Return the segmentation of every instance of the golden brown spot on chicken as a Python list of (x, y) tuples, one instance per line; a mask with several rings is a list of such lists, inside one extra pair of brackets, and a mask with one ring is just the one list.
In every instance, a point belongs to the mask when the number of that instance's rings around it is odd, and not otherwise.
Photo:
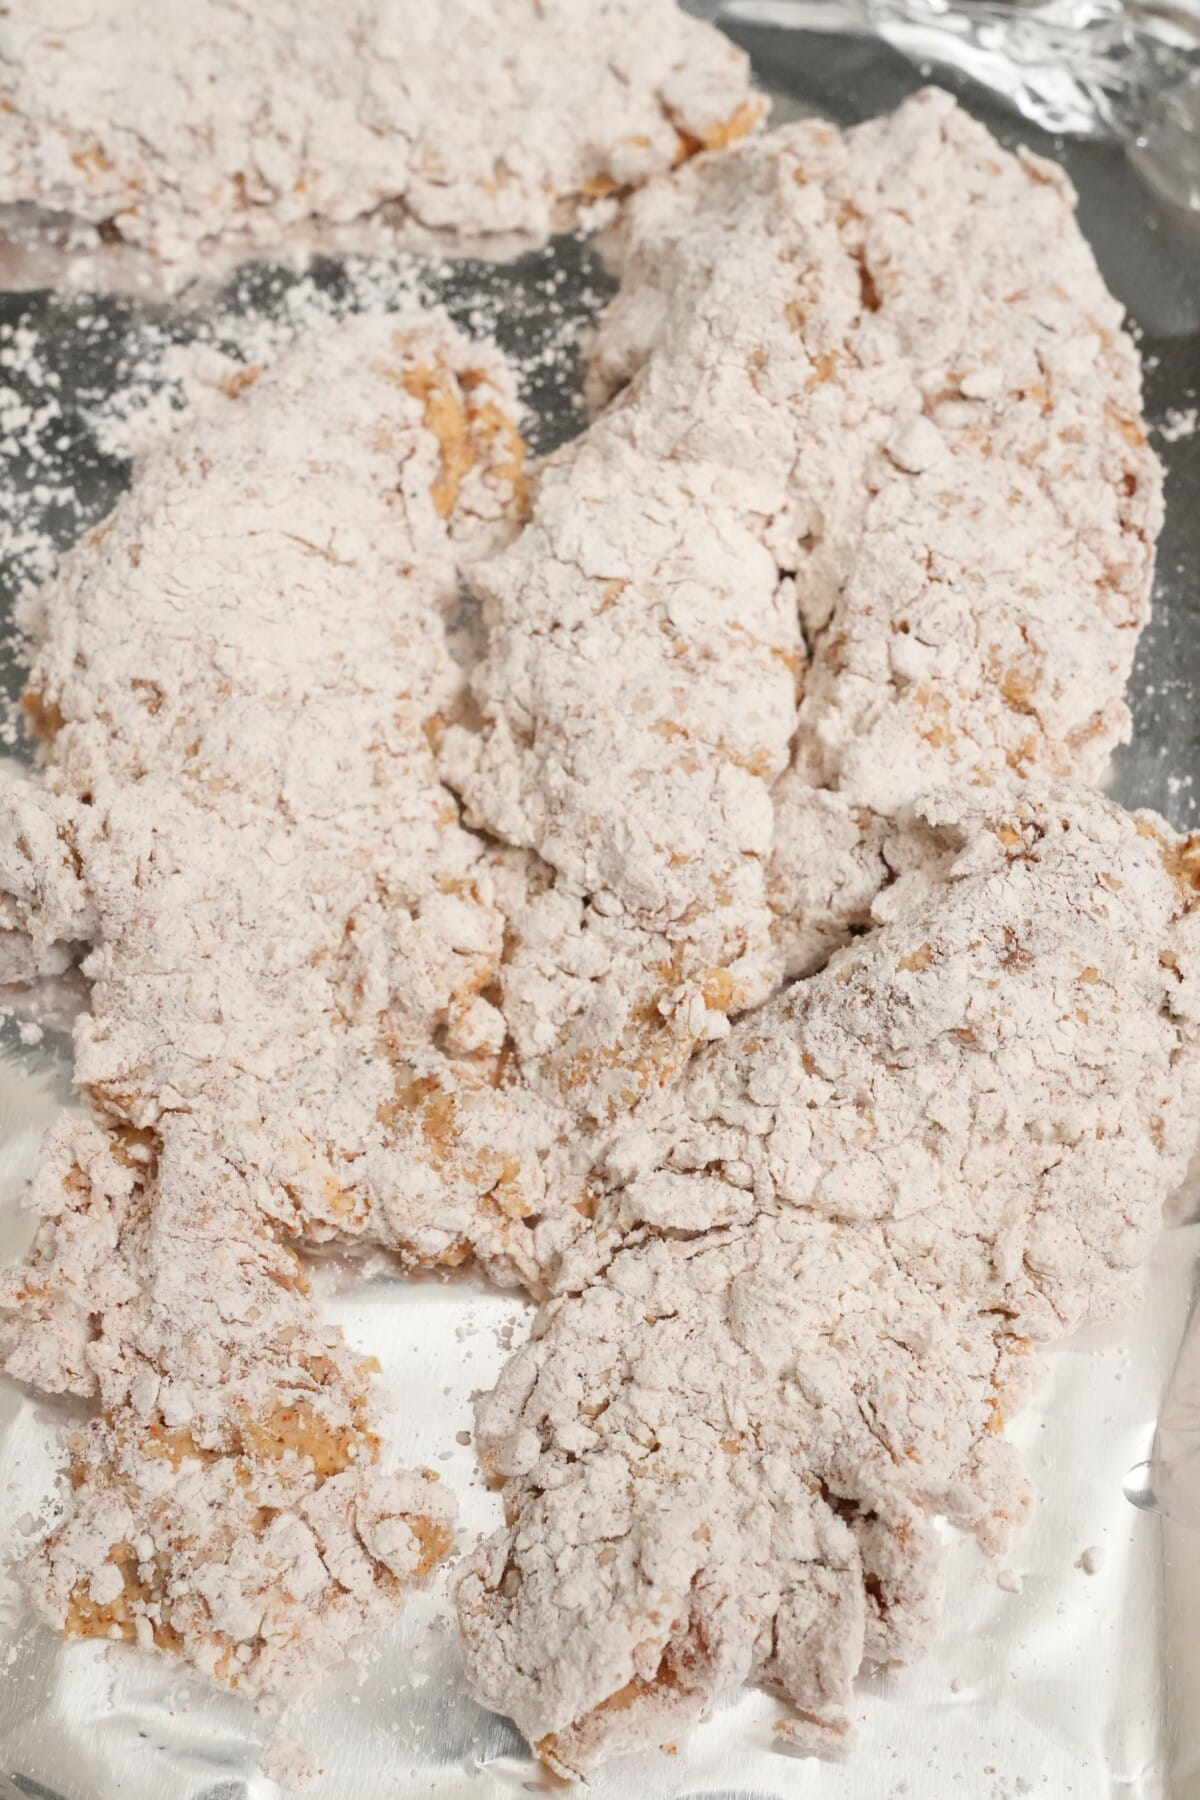
[(1033, 703), (1029, 682), (1017, 669), (1009, 668), (1005, 672), (1000, 684), (1000, 693), (1006, 705), (1015, 711), (1024, 714), (1034, 714), (1036, 710)]
[(729, 970), (716, 968), (706, 971), (700, 981), (701, 992), (707, 1008), (727, 1013), (735, 1005), (738, 991), (735, 979)]
[(262, 1420), (248, 1423), (241, 1430), (246, 1453), (276, 1460), (295, 1454), (310, 1459), (318, 1478), (323, 1480), (346, 1469), (356, 1458), (361, 1447), (373, 1461), (376, 1453), (376, 1439), (361, 1434), (352, 1424), (334, 1426), (309, 1402), (302, 1399), (275, 1409)]
[(460, 378), (468, 396), (467, 414), (471, 433), (486, 454), (491, 474), (510, 489), (516, 517), (525, 518), (529, 512), (530, 497), (526, 445), (514, 423), (494, 400), (484, 399), (476, 403), (470, 397), (483, 376), (473, 371), (468, 371)]
[(699, 136), (677, 126), (676, 165), (703, 151), (712, 151), (726, 148), (748, 134), (762, 118), (767, 102), (756, 96), (743, 101), (726, 119), (708, 125)]
[(166, 1460), (176, 1472), (187, 1459), (209, 1464), (216, 1459), (218, 1452), (197, 1445), (190, 1431), (186, 1429), (170, 1430), (158, 1423), (151, 1423), (146, 1430), (144, 1441), (139, 1444), (140, 1452), (149, 1458)]
[(837, 365), (837, 357), (831, 353), (822, 353), (813, 359), (813, 370), (805, 383), (806, 390), (810, 391), (831, 379)]
[(475, 462), (470, 436), (467, 409), (458, 385), (446, 370), (421, 364), (407, 370), (401, 378), (401, 386), (423, 405), (423, 424), (438, 441), (440, 456), (439, 470), (430, 490), (436, 512), (443, 518), (448, 517), (455, 504), (464, 478)]
[(229, 398), (233, 399), (248, 391), (257, 381), (261, 373), (261, 364), (254, 363), (228, 372), (222, 376), (218, 384), (221, 392)]
[(421, 1547), (421, 1554), (413, 1573), (415, 1578), (422, 1578), (448, 1553), (453, 1543), (452, 1533), (445, 1525), (421, 1515), (406, 1518), (406, 1523)]
[(57, 701), (47, 701), (41, 693), (28, 688), (23, 695), (20, 704), (26, 718), (30, 732), (37, 741), (51, 742), (66, 722)]
[(900, 969), (912, 972), (920, 972), (928, 968), (933, 960), (933, 952), (930, 944), (926, 942), (913, 951), (902, 957), (899, 962)]
[(71, 1590), (63, 1629), (66, 1636), (136, 1642), (138, 1635), (135, 1620), (139, 1615), (147, 1616), (155, 1647), (174, 1652), (180, 1645), (179, 1635), (169, 1624), (150, 1613), (158, 1611), (162, 1596), (138, 1577), (136, 1557), (131, 1546), (122, 1542), (109, 1549), (107, 1560), (120, 1570), (124, 1590), (110, 1601), (99, 1603), (91, 1598), (88, 1580), (81, 1580)]
[(1194, 833), (1180, 843), (1164, 837), (1148, 819), (1138, 818), (1135, 823), (1138, 834), (1155, 842), (1158, 847), (1161, 860), (1168, 874), (1176, 885), (1186, 908), (1191, 908), (1200, 892), (1200, 833)]
[(85, 149), (76, 151), (71, 154), (71, 163), (90, 179), (97, 176), (111, 172), (115, 165), (106, 152), (98, 145), (92, 145)]
[(1146, 433), (1140, 421), (1110, 407), (1105, 409), (1121, 437), (1134, 448), (1140, 449), (1146, 445)]

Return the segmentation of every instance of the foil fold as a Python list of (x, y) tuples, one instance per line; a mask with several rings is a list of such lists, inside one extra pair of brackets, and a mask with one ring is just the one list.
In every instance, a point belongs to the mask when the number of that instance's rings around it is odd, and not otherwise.
[(1121, 0), (974, 0), (958, 6), (943, 0), (730, 0), (704, 10), (719, 21), (876, 38), (905, 54), (914, 64), (954, 69), (1006, 101), (1017, 113), (1051, 134), (1121, 141), (1142, 174), (1174, 204), (1200, 213), (1200, 7), (1186, 0), (1174, 5), (1127, 5)]

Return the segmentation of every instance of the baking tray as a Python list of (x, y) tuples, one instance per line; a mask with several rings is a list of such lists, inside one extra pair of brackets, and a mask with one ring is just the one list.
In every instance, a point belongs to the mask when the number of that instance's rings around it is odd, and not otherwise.
[[(1121, 1328), (1074, 1341), (1046, 1355), (1044, 1388), (1011, 1429), (1040, 1495), (1030, 1524), (999, 1566), (950, 1532), (948, 1600), (936, 1647), (920, 1664), (860, 1684), (856, 1750), (840, 1765), (791, 1756), (772, 1732), (778, 1706), (761, 1693), (733, 1697), (672, 1756), (624, 1759), (592, 1779), (593, 1800), (709, 1796), (718, 1800), (998, 1800), (1029, 1794), (1053, 1800), (1200, 1800), (1200, 1332), (1186, 1338), (1200, 1264), (1200, 1211), (1181, 1201), (1152, 1261), (1142, 1306)], [(170, 1663), (88, 1644), (62, 1645), (24, 1616), (15, 1580), (0, 1590), (0, 1795), (83, 1800), (275, 1800), (305, 1763), (310, 1800), (368, 1800), (431, 1795), (485, 1800), (552, 1789), (512, 1726), (474, 1706), (464, 1689), (442, 1571), (411, 1596), (396, 1628), (363, 1671), (342, 1671), (289, 1715), (267, 1720), (236, 1699), (201, 1689)], [(1080, 191), (1080, 218), (1108, 280), (1136, 323), (1146, 363), (1147, 408), (1168, 472), (1168, 505), (1152, 622), (1142, 640), (1131, 689), (1134, 740), (1115, 757), (1111, 788), (1127, 804), (1155, 806), (1180, 828), (1200, 822), (1200, 437), (1186, 429), (1200, 389), (1200, 226), (1142, 183), (1115, 142), (1054, 140), (951, 71), (938, 75), (1006, 143), (1022, 142), (1064, 163)], [(206, 301), (159, 306), (86, 294), (0, 293), (0, 453), (6, 605), (48, 534), (64, 544), (107, 510), (129, 474), (94, 427), (97, 408), (174, 340), (286, 315), (300, 279), (291, 269), (246, 269)], [(459, 1491), (464, 1544), (498, 1520), (498, 1501), (479, 1481), (468, 1441), (472, 1393), (488, 1384), (529, 1320), (527, 1305), (472, 1278), (407, 1282), (332, 1258), (316, 1266), (315, 1283), (347, 1337), (382, 1363), (386, 1441), (398, 1464), (430, 1463)], [(578, 362), (564, 349), (611, 289), (591, 249), (566, 239), (508, 266), (321, 263), (304, 279), (340, 307), (417, 283), (468, 327), (492, 326), (523, 368), (536, 448), (546, 448), (578, 428)], [(43, 1127), (70, 1095), (69, 1024), (80, 993), (70, 981), (32, 996), (0, 996), (13, 1014), (0, 1027), (0, 1257), (18, 1254), (30, 1232), (18, 1206)], [(817, 111), (845, 125), (892, 107), (928, 76), (872, 36), (825, 35), (745, 22), (722, 20), (750, 53), (779, 121)], [(64, 1410), (0, 1385), (0, 1539), (18, 1552), (34, 1496), (51, 1485)], [(6, 643), (0, 674), (10, 695), (20, 687), (19, 653)], [(41, 1020), (41, 1042), (23, 1042), (19, 1022)]]

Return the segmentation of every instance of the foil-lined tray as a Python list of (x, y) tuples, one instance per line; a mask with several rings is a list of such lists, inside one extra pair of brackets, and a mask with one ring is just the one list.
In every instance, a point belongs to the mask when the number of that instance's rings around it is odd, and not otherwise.
[[(950, 1572), (943, 1630), (923, 1662), (860, 1685), (858, 1745), (841, 1765), (798, 1758), (779, 1747), (776, 1702), (758, 1693), (733, 1697), (673, 1755), (623, 1759), (592, 1780), (594, 1799), (711, 1800), (1102, 1800), (1200, 1800), (1200, 1326), (1187, 1334), (1200, 1263), (1200, 1209), (1182, 1196), (1156, 1250), (1139, 1310), (1121, 1326), (1048, 1353), (1042, 1392), (1010, 1429), (1040, 1494), (1031, 1523), (999, 1566), (947, 1531)], [(38, 1494), (51, 1488), (66, 1409), (0, 1384), (0, 1538), (15, 1566), (0, 1582), (0, 1797), (13, 1800), (276, 1800), (304, 1767), (310, 1800), (489, 1800), (552, 1789), (513, 1727), (472, 1704), (461, 1677), (443, 1571), (411, 1595), (396, 1630), (362, 1671), (342, 1671), (290, 1713), (270, 1720), (187, 1679), (168, 1661), (52, 1638), (24, 1612), (16, 1572)], [(938, 56), (937, 75), (1007, 143), (1023, 142), (1064, 162), (1081, 193), (1080, 217), (1108, 280), (1136, 323), (1146, 364), (1147, 409), (1170, 477), (1153, 621), (1143, 639), (1131, 689), (1135, 738), (1115, 759), (1111, 788), (1126, 804), (1155, 806), (1180, 828), (1200, 822), (1200, 436), (1191, 429), (1200, 399), (1200, 225), (1161, 179), (1147, 183), (1123, 133), (1091, 128), (1060, 137), (1015, 114), (1030, 87), (993, 41), (985, 89), (962, 72), (963, 58)], [(529, 1320), (526, 1303), (471, 1278), (398, 1283), (386, 1270), (327, 1258), (314, 1271), (319, 1292), (350, 1340), (382, 1363), (389, 1455), (436, 1468), (460, 1495), (463, 1542), (496, 1523), (500, 1504), (479, 1479), (469, 1443), (472, 1393), (488, 1384)], [(108, 507), (128, 476), (88, 425), (96, 403), (117, 390), (143, 325), (186, 341), (205, 319), (186, 299), (170, 312), (121, 299), (0, 293), (0, 328), (33, 335), (61, 411), (45, 423), (40, 460), (2, 430), (6, 386), (15, 398), (30, 377), (0, 357), (0, 498), (65, 542)], [(839, 0), (826, 17), (805, 0), (737, 0), (707, 7), (750, 52), (779, 121), (816, 111), (845, 124), (890, 108), (929, 75), (902, 52), (938, 54), (936, 36), (900, 42), (863, 8), (850, 32)], [(592, 253), (571, 240), (504, 267), (467, 263), (425, 271), (422, 280), (464, 323), (483, 314), (522, 363), (539, 448), (576, 429), (577, 368), (552, 350), (600, 305), (609, 287)], [(0, 1258), (16, 1256), (31, 1233), (19, 1205), (44, 1127), (70, 1096), (70, 1020), (83, 995), (70, 979), (37, 995), (0, 995), (10, 1015), (0, 1027)], [(294, 273), (246, 271), (208, 305), (247, 316), (284, 305)], [(936, 13), (961, 38), (987, 9), (908, 3), (891, 13)], [(314, 276), (332, 295), (347, 287), (345, 267), (329, 261)], [(16, 553), (0, 576), (10, 601), (23, 569)]]

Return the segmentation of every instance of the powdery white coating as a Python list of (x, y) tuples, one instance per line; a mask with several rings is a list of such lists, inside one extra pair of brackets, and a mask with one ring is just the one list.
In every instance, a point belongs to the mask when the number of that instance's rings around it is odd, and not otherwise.
[(697, 148), (722, 144), (750, 129), (765, 108), (749, 91), (748, 59), (718, 32), (680, 12), (673, 0), (287, 0), (105, 0), (12, 0), (0, 18), (0, 204), (33, 202), (143, 247), (184, 275), (198, 273), (217, 239), (253, 252), (310, 221), (342, 226), (384, 209), (402, 232), (475, 239), (514, 233), (541, 238), (573, 221), (584, 207), (662, 171)]
[(1074, 194), (1061, 170), (1026, 153), (1009, 156), (945, 94), (930, 90), (847, 134), (807, 121), (688, 167), (631, 200), (615, 243), (623, 284), (598, 333), (591, 373), (596, 401), (622, 389), (642, 419), (650, 390), (674, 396), (655, 416), (654, 447), (670, 455), (681, 408), (705, 409), (709, 439), (738, 467), (752, 444), (766, 465), (748, 523), (794, 585), (810, 657), (791, 773), (779, 786), (771, 891), (782, 920), (781, 948), (793, 972), (812, 965), (869, 901), (878, 853), (868, 816), (890, 816), (942, 782), (992, 782), (1033, 771), (1096, 780), (1129, 726), (1123, 691), (1147, 605), (1161, 511), (1161, 472), (1144, 439), (1137, 355), (1073, 218)]
[(3, 884), (27, 931), (7, 934), (39, 966), (59, 954), (58, 938), (92, 936), (93, 1009), (77, 1028), (77, 1082), (105, 1111), (144, 1130), (179, 1108), (205, 1113), (215, 1142), (262, 1189), (260, 1202), (287, 1230), (326, 1237), (365, 1229), (417, 1261), (459, 1261), (476, 1244), (500, 1273), (530, 1278), (534, 1256), (519, 1218), (542, 1200), (533, 1108), (519, 1117), (495, 1081), (504, 1021), (483, 992), (494, 981), (520, 871), (459, 826), (455, 801), (437, 778), (431, 741), (460, 704), (462, 677), (445, 644), (460, 558), (510, 531), (523, 497), (522, 447), (511, 423), (509, 384), (491, 356), (436, 321), (360, 321), (301, 344), (266, 374), (235, 372), (210, 407), (145, 462), (132, 492), (25, 609), (36, 646), (26, 704), (49, 733), (45, 820), (25, 787), (3, 797), (0, 837), (11, 853)]
[(457, 1593), (468, 1672), (482, 1702), (514, 1717), (550, 1765), (569, 1774), (619, 1750), (673, 1738), (732, 1685), (758, 1680), (795, 1703), (799, 1742), (826, 1750), (847, 1734), (850, 1685), (860, 1666), (906, 1660), (926, 1642), (938, 1609), (937, 1514), (999, 1549), (1027, 1504), (1027, 1488), (1001, 1428), (1030, 1383), (1030, 1349), (1122, 1308), (1196, 1139), (1194, 1097), (1200, 1066), (1200, 856), (1150, 817), (1132, 818), (1086, 790), (1033, 788), (977, 803), (945, 794), (923, 808), (931, 860), (947, 870), (933, 889), (891, 888), (881, 899), (882, 926), (733, 1029), (610, 1155), (594, 1250), (613, 1252), (577, 1292), (551, 1302), (477, 1414), (484, 1463), (506, 1481), (507, 1525), (468, 1559)]
[(503, 979), (503, 1008), (526, 1077), (588, 1118), (608, 1119), (685, 1061), (697, 1042), (727, 1030), (726, 1013), (766, 998), (775, 975), (764, 873), (772, 842), (771, 782), (784, 770), (794, 724), (799, 641), (793, 596), (746, 522), (761, 483), (749, 439), (740, 463), (735, 445), (697, 425), (717, 400), (648, 382), (629, 403), (612, 409), (540, 469), (532, 518), (512, 548), (471, 576), (484, 605), (488, 652), (471, 683), (484, 728), (447, 733), (441, 768), (464, 799), (468, 821), (535, 852), (555, 871), (556, 882), (514, 917)]
[(493, 981), (503, 942), (502, 894), (521, 877), (459, 826), (455, 802), (437, 778), (430, 740), (458, 704), (461, 680), (443, 634), (462, 556), (510, 531), (522, 501), (522, 457), (508, 376), (495, 357), (433, 317), (361, 319), (301, 342), (269, 372), (231, 370), (225, 392), (149, 457), (128, 497), (24, 610), (36, 643), (27, 706), (47, 742), (42, 778), (0, 793), (0, 863), (10, 964), (43, 970), (85, 939), (93, 1008), (76, 1026), (76, 1076), (96, 1119), (57, 1133), (33, 1196), (46, 1219), (29, 1260), (2, 1281), (0, 1343), (9, 1372), (45, 1390), (98, 1395), (101, 1412), (76, 1443), (66, 1514), (32, 1570), (43, 1611), (69, 1631), (174, 1647), (212, 1675), (253, 1691), (320, 1677), (349, 1643), (391, 1614), (401, 1581), (449, 1546), (445, 1505), (426, 1506), (427, 1482), (376, 1475), (365, 1367), (316, 1316), (286, 1237), (371, 1234), (416, 1262), (457, 1262), (474, 1247), (508, 1280), (534, 1267), (522, 1218), (541, 1191), (535, 1116), (496, 1088), (503, 1022), (481, 990)]
[(101, 1410), (70, 1438), (70, 1493), (64, 1517), (35, 1548), (26, 1574), (40, 1614), (67, 1633), (180, 1651), (207, 1675), (249, 1693), (312, 1682), (394, 1614), (401, 1587), (449, 1548), (454, 1513), (432, 1475), (383, 1475), (367, 1412), (371, 1362), (350, 1352), (335, 1328), (320, 1322), (295, 1255), (278, 1242), (244, 1177), (214, 1150), (204, 1129), (185, 1114), (175, 1114), (154, 1135), (65, 1120), (50, 1134), (31, 1200), (44, 1221), (27, 1264), (0, 1276), (0, 1342), (8, 1372), (45, 1390), (97, 1397)]
[[(381, 1616), (439, 1515), (419, 1513), (420, 1489), (379, 1489), (364, 1451), (366, 1377), (290, 1289), (261, 1371), (251, 1367), (250, 1334), (213, 1335), (231, 1373), (193, 1420), (186, 1357), (173, 1337), (180, 1268), (163, 1247), (192, 1226), (197, 1262), (230, 1237), (294, 1270), (276, 1236), (372, 1236), (412, 1261), (454, 1263), (473, 1249), (502, 1278), (585, 1286), (485, 1412), (485, 1438), (514, 1480), (519, 1572), (512, 1580), (484, 1555), (463, 1589), (477, 1683), (566, 1769), (699, 1710), (749, 1673), (788, 1690), (817, 1743), (835, 1736), (861, 1658), (907, 1655), (927, 1630), (937, 1581), (926, 1513), (943, 1509), (991, 1542), (1023, 1491), (996, 1438), (981, 1435), (990, 1399), (1019, 1391), (1011, 1324), (993, 1325), (954, 1284), (968, 1263), (974, 1173), (952, 1189), (980, 1142), (1023, 1201), (1012, 1143), (1030, 1147), (995, 1097), (1011, 1070), (1002, 1030), (977, 1047), (965, 980), (995, 941), (954, 938), (971, 867), (962, 846), (1025, 843), (1040, 882), (1038, 803), (982, 828), (948, 804), (914, 820), (905, 803), (933, 779), (1007, 784), (1029, 764), (1093, 773), (1090, 735), (1119, 725), (1119, 693), (1157, 519), (1153, 464), (1138, 442), (1136, 371), (1056, 181), (1005, 158), (941, 97), (923, 96), (872, 137), (808, 126), (698, 166), (638, 202), (620, 303), (596, 351), (597, 393), (621, 389), (581, 441), (545, 466), (531, 523), (474, 584), (486, 600), (490, 653), (475, 682), (482, 732), (448, 725), (461, 711), (461, 681), (444, 649), (460, 561), (510, 537), (522, 502), (521, 452), (493, 360), (434, 324), (343, 328), (265, 376), (237, 373), (197, 424), (151, 457), (135, 493), (28, 613), (40, 640), (31, 703), (51, 742), (46, 789), (15, 789), (0, 808), (0, 876), (9, 967), (58, 967), (83, 940), (96, 1004), (77, 1041), (80, 1078), (110, 1129), (59, 1151), (38, 1194), (51, 1217), (11, 1294), (10, 1355), (46, 1387), (99, 1383), (106, 1410), (77, 1451), (79, 1496), (41, 1564), (50, 1616), (152, 1641), (171, 1587), (168, 1624), (187, 1654), (223, 1679), (270, 1687), (317, 1671)], [(696, 1321), (703, 1369), (685, 1369), (669, 1404), (683, 1463), (661, 1521), (652, 1473), (646, 1486), (592, 1455), (588, 1401), (575, 1417), (574, 1356), (592, 1367), (591, 1310), (631, 1352), (660, 1279)], [(1145, 961), (1168, 908), (1157, 851), (1087, 798), (1043, 803), (1074, 835), (1034, 921), (1056, 903), (1077, 938), (1109, 929), (1121, 955), (1136, 920)], [(941, 1357), (938, 1426), (913, 1425), (914, 1469), (881, 1478), (859, 1430), (856, 1380), (878, 1368), (880, 1310), (929, 1328), (909, 1352)], [(903, 1048), (930, 1116), (961, 1154), (908, 1139), (912, 1075), (888, 1085), (877, 1046), (893, 1028), (880, 969), (910, 916), (947, 935)], [(797, 1470), (791, 1417), (757, 1333), (778, 1310), (790, 1354), (844, 1310), (854, 1350), (801, 1396), (815, 1417), (829, 1411)], [(922, 1248), (838, 1106), (876, 1082), (879, 1118), (899, 1121), (896, 1187), (920, 1195), (931, 1179), (950, 1187), (940, 1242)], [(653, 1096), (784, 971), (808, 967), (851, 923), (902, 921), (740, 1028), (685, 1078), (681, 1114), (660, 1112)], [(1102, 1056), (1147, 1078), (1164, 1065), (1149, 1019), (1149, 961), (1137, 1029), (1098, 1036), (1071, 1128), (1109, 1105)], [(1072, 1089), (1057, 1013), (1037, 989), (1018, 1073), (1048, 1069), (1047, 1131), (1063, 1129)], [(991, 311), (1001, 257), (1030, 276), (1002, 298), (1067, 423), (1030, 409)], [(1037, 639), (1048, 725), (1013, 749), (1007, 657)], [(573, 1527), (554, 1508), (583, 1500), (632, 1519), (612, 1559), (557, 1555)], [(978, 336), (1010, 385), (1001, 419), (952, 369), (953, 346)], [(241, 1273), (215, 1256), (184, 1288), (211, 1317), (238, 1319)], [(1103, 928), (1087, 911), (1088, 846), (1116, 861), (1130, 892)], [(1012, 539), (984, 566), (972, 533), (1006, 531), (971, 457), (1013, 480)], [(642, 1375), (613, 1397), (600, 1444), (643, 1431)], [(1083, 606), (1092, 562), (1110, 555), (1125, 624)], [(797, 722), (798, 612), (816, 652), (792, 774), (779, 785)], [(930, 578), (901, 619), (881, 609), (915, 557)], [(797, 1031), (835, 1039), (819, 1082), (794, 1053)], [(1013, 588), (1013, 569), (1048, 569), (1061, 611)], [(651, 1098), (580, 1200), (616, 1115)], [(460, 825), (448, 782), (508, 849), (487, 848)], [(833, 1117), (826, 1161), (804, 1141), (809, 1104)], [(845, 995), (830, 986), (861, 964), (856, 1064)], [(678, 1542), (692, 1482), (710, 1549)], [(857, 762), (838, 718), (875, 739), (878, 764)], [(1120, 1105), (1110, 1168), (1137, 1134)], [(990, 454), (955, 407), (983, 406)], [(1165, 1122), (1156, 1150), (1169, 1173), (1180, 1145)], [(1163, 1171), (1130, 1157), (1135, 1196)], [(929, 244), (888, 245), (914, 215)], [(942, 1127), (940, 1100), (959, 1092), (963, 1117)], [(748, 1314), (721, 1303), (745, 1276)], [(1083, 1277), (1071, 1263), (1059, 1285), (1076, 1302)]]
[[(556, 872), (555, 886), (514, 922), (504, 1006), (527, 1077), (588, 1116), (603, 1119), (681, 1066), (697, 1043), (727, 1030), (727, 1013), (763, 1000), (777, 977), (766, 877), (774, 826), (769, 790), (784, 768), (795, 723), (801, 648), (794, 591), (765, 540), (767, 524), (785, 504), (794, 450), (792, 403), (813, 372), (805, 342), (786, 323), (796, 281), (785, 234), (767, 253), (761, 218), (749, 235), (757, 256), (742, 257), (730, 212), (730, 245), (704, 243), (704, 277), (669, 316), (628, 390), (540, 471), (531, 522), (511, 549), (471, 575), (484, 604), (488, 652), (472, 683), (484, 731), (448, 735), (441, 765), (475, 823), (536, 851)], [(647, 195), (675, 216), (680, 206), (673, 184)], [(727, 158), (704, 159), (718, 180)], [(760, 385), (757, 372), (770, 366), (775, 385)], [(630, 271), (637, 307), (640, 271)]]

